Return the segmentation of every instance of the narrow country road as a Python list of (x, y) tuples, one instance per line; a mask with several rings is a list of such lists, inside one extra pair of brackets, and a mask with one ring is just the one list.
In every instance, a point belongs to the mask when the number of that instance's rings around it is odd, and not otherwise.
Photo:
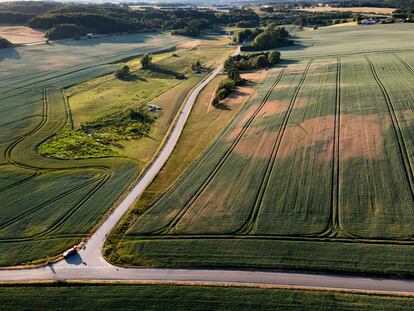
[(97, 230), (89, 239), (82, 250), (66, 259), (50, 265), (33, 269), (5, 270), (0, 270), (0, 281), (64, 280), (122, 280), (181, 282), (188, 282), (204, 284), (214, 283), (275, 285), (308, 288), (341, 289), (348, 290), (396, 293), (414, 293), (414, 280), (407, 280), (319, 274), (286, 272), (272, 272), (221, 270), (175, 269), (121, 268), (112, 265), (105, 261), (101, 252), (106, 238), (129, 208), (150, 184), (170, 156), (178, 140), (197, 97), (201, 90), (222, 70), (223, 66), (219, 66), (189, 94), (171, 134), (154, 162), (141, 178), (135, 186)]

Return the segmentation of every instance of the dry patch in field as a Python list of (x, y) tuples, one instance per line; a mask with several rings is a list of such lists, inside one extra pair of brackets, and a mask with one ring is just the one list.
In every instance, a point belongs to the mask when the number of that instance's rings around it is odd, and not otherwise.
[(244, 136), (236, 146), (234, 150), (237, 154), (249, 157), (256, 158), (266, 159), (271, 156), (272, 150), (277, 134), (277, 132), (270, 132), (263, 129), (261, 129), (253, 133), (250, 133), (250, 135)]
[(203, 41), (199, 39), (195, 40), (192, 40), (184, 42), (178, 45), (178, 48), (187, 49), (195, 48), (196, 47), (202, 44)]
[(350, 114), (341, 116), (340, 143), (339, 150), (341, 159), (343, 160), (360, 157), (371, 159), (380, 157), (382, 153), (383, 137), (383, 130), (389, 126), (389, 121), (375, 114), (367, 115), (353, 115)]
[(407, 109), (402, 111), (402, 119), (403, 117), (402, 123), (405, 125), (411, 125), (409, 124), (413, 119), (414, 121), (414, 111), (410, 109)]
[(24, 26), (0, 26), (0, 36), (5, 38), (14, 44), (23, 44), (28, 43), (45, 41), (44, 32), (40, 31)]
[[(278, 158), (283, 158), (288, 157), (294, 154), (299, 150), (301, 150), (315, 146), (319, 144), (326, 146), (328, 141), (332, 141), (334, 132), (333, 133), (334, 125), (334, 115), (326, 116), (309, 119), (302, 122), (286, 128), (284, 134), (278, 153)], [(329, 160), (332, 156), (332, 147), (330, 148), (321, 148), (318, 154), (318, 158), (325, 160)]]
[(395, 8), (391, 8), (371, 7), (336, 7), (326, 6), (322, 6), (320, 7), (316, 7), (297, 9), (301, 11), (314, 12), (349, 12), (370, 14), (390, 15), (396, 10)]

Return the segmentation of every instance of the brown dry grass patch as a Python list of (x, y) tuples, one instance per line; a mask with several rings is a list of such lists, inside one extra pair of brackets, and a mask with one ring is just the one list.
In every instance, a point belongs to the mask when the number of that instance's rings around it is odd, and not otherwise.
[(362, 157), (369, 159), (378, 158), (382, 155), (383, 135), (384, 135), (383, 130), (389, 126), (389, 120), (383, 118), (376, 114), (366, 115), (355, 115), (348, 114), (341, 116), (340, 141), (339, 149), (340, 159), (344, 160), (352, 158)]
[[(286, 128), (284, 134), (278, 153), (278, 158), (286, 158), (296, 153), (297, 151), (306, 149), (314, 146), (318, 144), (326, 145), (333, 140), (334, 130), (334, 115), (330, 115), (326, 116), (309, 119), (302, 122)], [(326, 160), (330, 160), (332, 156), (332, 147), (330, 148), (322, 148), (317, 155), (319, 159)]]

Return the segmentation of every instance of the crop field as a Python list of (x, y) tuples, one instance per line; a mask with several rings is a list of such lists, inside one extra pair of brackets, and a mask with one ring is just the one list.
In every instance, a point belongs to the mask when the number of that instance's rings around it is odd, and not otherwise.
[(44, 32), (37, 30), (24, 26), (0, 26), (0, 37), (5, 38), (14, 44), (22, 44), (43, 42), (46, 40)]
[(103, 216), (114, 204), (137, 177), (141, 169), (136, 160), (121, 156), (96, 159), (74, 160), (59, 160), (40, 156), (38, 150), (39, 146), (67, 124), (70, 116), (67, 103), (61, 89), (111, 72), (118, 68), (117, 61), (150, 52), (167, 49), (186, 41), (186, 38), (161, 35), (147, 34), (122, 36), (79, 41), (67, 41), (58, 44), (33, 46), (1, 50), (0, 55), (0, 196), (1, 203), (0, 224), (0, 265), (20, 264), (56, 255), (86, 237)]
[[(299, 50), (286, 51), (287, 56), (282, 64), (270, 70), (257, 92), (218, 138), (153, 205), (126, 230), (124, 238), (118, 245), (119, 260), (126, 263), (166, 266), (202, 266), (284, 268), (401, 274), (414, 274), (411, 263), (414, 258), (413, 232), (414, 224), (414, 172), (412, 167), (414, 150), (414, 48), (401, 43), (395, 50), (379, 51), (375, 48), (357, 53), (342, 53), (340, 36), (349, 36), (348, 30), (337, 28), (336, 33), (339, 50), (336, 56), (334, 46), (320, 56), (320, 46), (313, 56), (304, 47), (302, 57), (297, 57)], [(389, 29), (382, 27), (374, 28), (386, 42), (386, 35), (401, 39), (413, 25)], [(333, 29), (328, 29), (320, 35), (334, 36)]]
[(124, 284), (104, 284), (66, 283), (62, 282), (61, 284), (53, 283), (13, 285), (0, 285), (0, 310), (44, 310), (46, 305), (48, 309), (81, 310), (89, 309), (98, 310), (113, 310), (122, 306), (122, 310), (151, 310), (158, 311), (175, 309), (184, 310), (269, 310), (313, 310), (317, 311), (328, 310), (352, 310), (356, 311), (381, 310), (412, 310), (414, 303), (412, 296), (393, 296), (358, 293), (335, 292), (311, 290), (263, 288), (246, 287), (167, 285), (160, 284), (150, 285)]

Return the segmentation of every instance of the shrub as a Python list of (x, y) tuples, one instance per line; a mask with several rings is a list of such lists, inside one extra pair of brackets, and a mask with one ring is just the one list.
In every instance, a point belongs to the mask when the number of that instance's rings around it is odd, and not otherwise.
[(142, 57), (141, 62), (141, 64), (143, 69), (147, 69), (151, 67), (152, 63), (152, 56), (150, 54), (146, 54)]
[(12, 46), (12, 43), (7, 40), (7, 39), (0, 37), (0, 49), (7, 48)]
[(130, 78), (130, 70), (129, 66), (125, 65), (120, 69), (115, 72), (115, 77), (122, 80), (126, 80)]

